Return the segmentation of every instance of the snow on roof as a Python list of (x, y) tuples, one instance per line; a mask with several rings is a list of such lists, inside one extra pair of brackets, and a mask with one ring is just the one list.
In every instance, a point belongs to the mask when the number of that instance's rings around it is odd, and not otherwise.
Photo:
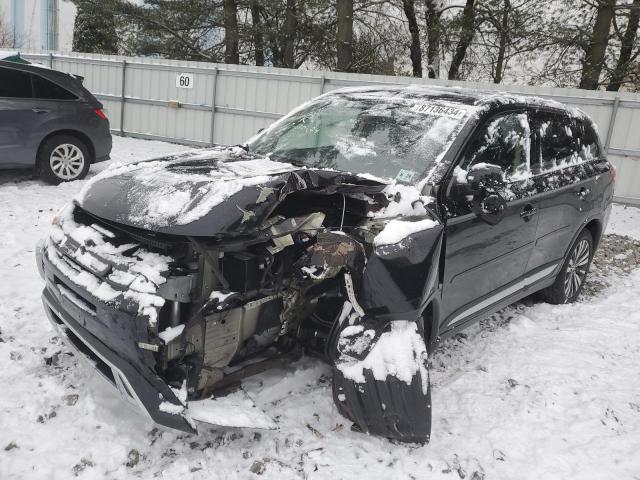
[(439, 99), (462, 104), (488, 108), (495, 105), (515, 104), (533, 107), (542, 107), (563, 110), (574, 116), (585, 116), (584, 112), (580, 110), (554, 100), (532, 95), (516, 94), (502, 91), (479, 90), (460, 87), (410, 84), (412, 85), (388, 85), (353, 87), (342, 88), (328, 92), (326, 96), (337, 95), (351, 95), (356, 97), (369, 98), (375, 97), (382, 98), (391, 98), (395, 97), (406, 98)]

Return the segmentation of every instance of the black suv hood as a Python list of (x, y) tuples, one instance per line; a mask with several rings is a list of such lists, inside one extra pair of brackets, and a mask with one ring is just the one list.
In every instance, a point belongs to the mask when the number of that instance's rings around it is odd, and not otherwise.
[(262, 156), (248, 154), (238, 147), (211, 149), (113, 167), (91, 179), (76, 199), (76, 203), (89, 213), (103, 219), (132, 227), (168, 234), (199, 236), (223, 236), (253, 233), (288, 194), (300, 190), (313, 190), (319, 193), (376, 193), (384, 190), (385, 183), (349, 173), (323, 169), (303, 168), (287, 163), (274, 161)]

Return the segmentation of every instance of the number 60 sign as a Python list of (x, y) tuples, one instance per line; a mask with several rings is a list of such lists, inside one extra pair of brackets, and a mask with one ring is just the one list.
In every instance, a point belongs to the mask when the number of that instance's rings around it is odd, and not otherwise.
[(193, 88), (194, 80), (193, 73), (178, 73), (176, 77), (176, 88), (184, 88), (189, 89)]

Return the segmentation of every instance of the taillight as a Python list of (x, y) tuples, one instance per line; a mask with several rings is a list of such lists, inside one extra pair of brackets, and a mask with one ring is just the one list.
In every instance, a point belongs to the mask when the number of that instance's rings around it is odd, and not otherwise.
[(617, 178), (617, 171), (616, 167), (612, 164), (610, 170), (611, 181), (615, 182)]
[(96, 108), (94, 111), (100, 118), (104, 120), (108, 120), (108, 118), (105, 112), (100, 108)]

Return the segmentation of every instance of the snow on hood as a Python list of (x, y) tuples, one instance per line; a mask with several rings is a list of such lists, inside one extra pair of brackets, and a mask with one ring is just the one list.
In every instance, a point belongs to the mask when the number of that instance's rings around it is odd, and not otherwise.
[[(125, 205), (128, 223), (147, 229), (155, 229), (172, 225), (185, 225), (200, 219), (218, 205), (247, 186), (254, 186), (266, 183), (274, 175), (295, 170), (295, 166), (285, 163), (272, 161), (267, 158), (253, 158), (225, 161), (230, 159), (243, 158), (233, 149), (211, 149), (175, 157), (120, 166), (107, 170), (93, 178), (80, 193), (76, 199), (79, 205), (91, 211), (96, 201), (116, 201)], [(105, 199), (105, 188), (111, 190), (113, 198)]]

